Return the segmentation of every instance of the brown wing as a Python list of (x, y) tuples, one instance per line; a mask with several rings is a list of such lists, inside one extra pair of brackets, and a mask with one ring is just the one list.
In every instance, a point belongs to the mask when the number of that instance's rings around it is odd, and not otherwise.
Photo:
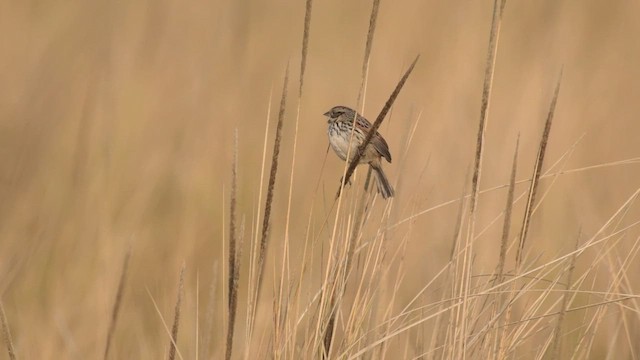
[(377, 132), (376, 133), (372, 138), (371, 142), (375, 148), (387, 161), (391, 163), (392, 160), (388, 145), (384, 138)]
[[(374, 147), (387, 161), (391, 163), (391, 156), (387, 142), (385, 140), (379, 132), (375, 132), (377, 133), (371, 138), (371, 143)], [(372, 126), (370, 122), (365, 118), (359, 115), (358, 116), (357, 123), (360, 127), (365, 129), (368, 131)]]

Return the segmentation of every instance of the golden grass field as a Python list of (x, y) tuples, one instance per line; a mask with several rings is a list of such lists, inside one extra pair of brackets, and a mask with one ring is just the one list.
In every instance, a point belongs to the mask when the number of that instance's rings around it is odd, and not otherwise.
[[(417, 54), (421, 57), (380, 129), (391, 149), (394, 163), (382, 165), (398, 192), (393, 200), (363, 197), (364, 166), (338, 203), (333, 200), (346, 164), (327, 149), (325, 111), (338, 104), (357, 107), (372, 1), (313, 1), (303, 91), (299, 93), (305, 1), (9, 1), (0, 4), (0, 254), (0, 298), (4, 311), (1, 359), (225, 359), (229, 317), (229, 255), (231, 218), (235, 218), (240, 263), (232, 358), (431, 359), (640, 359), (640, 241), (638, 197), (640, 186), (640, 66), (640, 4), (632, 1), (579, 0), (507, 1), (500, 26), (476, 209), (471, 210), (472, 179), (493, 9), (493, 1), (381, 1), (369, 63), (363, 114), (372, 122)], [(256, 290), (255, 244), (261, 237), (275, 133), (287, 64), (289, 77), (262, 285), (254, 312), (251, 299)], [(542, 171), (521, 265), (515, 259), (540, 140), (561, 70), (562, 78)], [(519, 147), (513, 209), (503, 275), (497, 274), (511, 171), (518, 135)], [(233, 196), (234, 134), (237, 128), (237, 196)], [(172, 323), (178, 330), (175, 355), (171, 349)], [(174, 322), (177, 293), (181, 294), (179, 321)], [(335, 328), (327, 343), (326, 328), (334, 315)], [(184, 281), (179, 293), (179, 275), (184, 263)], [(232, 197), (237, 203), (235, 217), (229, 208)], [(126, 254), (131, 256), (121, 281)]]

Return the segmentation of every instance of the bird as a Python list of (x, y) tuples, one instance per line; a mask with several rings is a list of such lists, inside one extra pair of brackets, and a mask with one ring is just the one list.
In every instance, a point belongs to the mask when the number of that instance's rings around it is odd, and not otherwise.
[[(343, 106), (335, 106), (322, 115), (327, 117), (328, 127), (327, 131), (329, 142), (334, 151), (340, 159), (346, 160), (348, 152), (350, 155), (350, 162), (355, 157), (359, 147), (364, 141), (372, 125), (368, 120), (349, 107)], [(395, 192), (384, 172), (382, 168), (381, 158), (385, 159), (391, 164), (391, 156), (388, 144), (380, 133), (376, 131), (364, 150), (358, 164), (368, 164), (374, 172), (378, 191), (385, 200), (394, 196)], [(352, 129), (354, 138), (351, 140)], [(355, 124), (355, 130), (353, 130), (354, 122)]]

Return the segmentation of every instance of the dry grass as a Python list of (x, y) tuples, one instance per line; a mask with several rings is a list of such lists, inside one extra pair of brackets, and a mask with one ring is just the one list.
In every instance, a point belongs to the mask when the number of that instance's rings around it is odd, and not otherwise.
[[(461, 306), (457, 307), (455, 313), (455, 320), (456, 336), (452, 336), (450, 345), (452, 350), (450, 354), (451, 358), (467, 358), (469, 350), (467, 338), (470, 337), (469, 321), (473, 316), (470, 308), (472, 304), (469, 297), (471, 293), (471, 281), (473, 274), (472, 260), (475, 255), (474, 250), (474, 242), (476, 234), (476, 225), (478, 201), (485, 148), (485, 139), (489, 116), (489, 107), (491, 98), (499, 39), (504, 7), (507, 0), (494, 0), (493, 11), (489, 36), (489, 45), (482, 91), (479, 123), (477, 135), (474, 163), (472, 174), (469, 210), (469, 219), (464, 243), (456, 242), (463, 246), (455, 250), (463, 256), (455, 256), (457, 287), (454, 293), (462, 299)], [(483, 311), (483, 305), (479, 311)]]
[[(181, 312), (181, 308), (184, 289), (184, 279), (185, 265), (181, 269), (177, 288), (177, 292), (176, 301), (174, 309), (174, 319), (171, 331), (168, 358), (170, 360), (174, 360), (176, 356), (177, 350), (178, 333), (180, 324)], [(182, 356), (179, 357), (182, 359)]]
[(129, 262), (131, 255), (131, 249), (129, 248), (126, 253), (124, 259), (115, 299), (112, 311), (111, 321), (110, 321), (105, 348), (104, 355), (104, 360), (108, 359), (109, 352), (111, 345), (113, 336), (116, 326), (124, 294), (124, 290), (129, 266)]
[(239, 256), (238, 255), (240, 250), (237, 247), (236, 215), (237, 193), (238, 150), (238, 135), (236, 130), (234, 138), (234, 153), (232, 169), (230, 204), (229, 246), (228, 263), (228, 314), (227, 337), (225, 358), (230, 359), (232, 354), (233, 342), (238, 299), (238, 284), (240, 276)]
[(15, 352), (12, 338), (11, 333), (5, 311), (1, 301), (0, 303), (0, 320), (2, 328), (3, 340), (7, 349), (7, 352), (10, 360), (14, 360), (17, 359)]
[[(8, 51), (0, 59), (0, 127), (0, 200), (0, 283), (2, 326), (8, 359), (113, 358), (166, 358), (491, 359), (640, 358), (640, 279), (639, 158), (637, 153), (638, 73), (638, 4), (595, 1), (587, 5), (562, 2), (473, 2), (307, 2), (163, 2), (121, 3), (6, 4), (0, 24)], [(367, 174), (327, 152), (326, 125), (320, 114), (336, 104), (351, 105), (372, 120), (380, 110), (375, 125), (388, 141), (395, 160), (385, 168), (398, 191), (388, 202), (366, 188)], [(288, 99), (289, 76), (298, 86), (298, 99)], [(333, 197), (341, 175), (352, 184)], [(301, 71), (286, 72), (281, 90), (282, 70), (289, 62)], [(276, 124), (270, 108), (279, 104)]]

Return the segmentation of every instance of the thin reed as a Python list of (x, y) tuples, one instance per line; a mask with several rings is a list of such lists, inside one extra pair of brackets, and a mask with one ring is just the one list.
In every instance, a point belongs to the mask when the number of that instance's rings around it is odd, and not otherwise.
[[(181, 308), (184, 290), (184, 278), (185, 266), (184, 263), (181, 269), (178, 282), (176, 300), (174, 308), (174, 315), (173, 322), (171, 330), (171, 334), (169, 347), (168, 360), (174, 360), (176, 356), (176, 353), (181, 354), (177, 350), (177, 344), (179, 328), (180, 324), (181, 312)], [(182, 355), (178, 356), (182, 359)]]
[(3, 340), (4, 340), (8, 355), (10, 360), (15, 360), (17, 359), (14, 347), (10, 329), (5, 311), (4, 306), (0, 300), (0, 318), (2, 329)]
[(485, 149), (485, 137), (487, 128), (492, 88), (503, 12), (507, 0), (501, 0), (500, 4), (495, 0), (493, 6), (493, 12), (489, 37), (489, 43), (482, 92), (479, 124), (477, 134), (473, 169), (472, 174), (469, 210), (469, 220), (464, 245), (461, 249), (462, 259), (456, 257), (458, 272), (458, 284), (457, 295), (462, 298), (461, 306), (456, 309), (455, 321), (457, 330), (457, 338), (450, 340), (458, 345), (453, 346), (454, 351), (451, 356), (464, 358), (468, 356), (467, 341), (469, 334), (468, 323), (470, 307), (469, 295), (471, 294), (471, 278), (473, 271), (472, 261), (474, 254), (474, 243), (479, 191), (481, 179), (483, 158)]
[(502, 231), (502, 235), (500, 243), (500, 248), (498, 264), (496, 271), (497, 276), (493, 284), (500, 283), (504, 280), (504, 270), (508, 245), (513, 210), (516, 176), (517, 172), (518, 154), (520, 144), (520, 140), (518, 136), (514, 153), (512, 166), (504, 214), (504, 218)]
[[(254, 248), (254, 254), (251, 266), (252, 270), (249, 292), (247, 322), (248, 320), (248, 329), (247, 344), (250, 345), (253, 334), (253, 325), (255, 322), (256, 313), (262, 290), (265, 264), (270, 231), (271, 216), (276, 178), (278, 167), (282, 137), (282, 130), (286, 107), (289, 70), (288, 64), (285, 73), (276, 129), (269, 179), (268, 181), (262, 225), (259, 240)], [(245, 352), (245, 356), (248, 356), (248, 352)]]
[(556, 84), (556, 85), (545, 123), (544, 129), (540, 141), (535, 165), (525, 208), (525, 213), (519, 237), (519, 243), (516, 255), (516, 268), (519, 269), (522, 264), (522, 259), (524, 248), (530, 225), (530, 222), (533, 211), (540, 179), (547, 146), (549, 138), (556, 105), (559, 93), (562, 76), (562, 72), (561, 72)]
[(288, 65), (287, 67), (284, 79), (279, 111), (272, 157), (271, 167), (267, 190), (264, 210), (264, 214), (261, 232), (257, 272), (258, 272), (256, 290), (256, 298), (260, 298), (259, 297), (264, 271), (264, 264), (266, 256), (269, 235), (271, 216), (276, 178), (282, 138), (282, 130), (286, 105), (288, 80)]
[(120, 277), (113, 307), (111, 314), (111, 320), (109, 326), (105, 348), (104, 355), (104, 359), (106, 360), (108, 357), (113, 336), (115, 330), (124, 292), (129, 265), (129, 262), (131, 254), (131, 248), (129, 248), (125, 254)]
[(217, 273), (218, 270), (217, 263), (214, 263), (212, 271), (211, 281), (208, 294), (208, 300), (204, 317), (204, 334), (202, 347), (198, 349), (198, 354), (202, 354), (201, 359), (209, 359), (210, 350), (215, 332), (214, 324), (216, 308), (215, 310), (217, 287), (218, 278)]
[(306, 68), (309, 41), (311, 20), (313, 3), (313, 0), (306, 0), (305, 13), (304, 22), (303, 37), (301, 51), (300, 73), (299, 86), (299, 98), (302, 98), (302, 93), (304, 81), (304, 77)]
[(366, 81), (369, 68), (369, 63), (374, 37), (379, 10), (380, 4), (380, 0), (373, 0), (371, 12), (369, 21), (369, 25), (366, 38), (365, 48), (362, 66), (361, 75), (361, 83), (356, 104), (360, 105), (360, 104), (364, 105), (364, 101), (366, 86)]
[(236, 216), (237, 192), (238, 152), (238, 135), (236, 130), (234, 133), (234, 151), (231, 175), (232, 177), (231, 184), (229, 230), (228, 279), (228, 314), (227, 334), (225, 358), (230, 359), (232, 354), (233, 342), (238, 300), (238, 285), (240, 274), (240, 270), (238, 260), (238, 254), (240, 250), (237, 247)]
[[(553, 334), (553, 338), (549, 353), (553, 359), (561, 359), (562, 345), (563, 340), (561, 332), (565, 321), (566, 315), (570, 302), (570, 288), (572, 287), (573, 275), (575, 269), (577, 257), (575, 253), (571, 258), (568, 269), (564, 286), (565, 291), (562, 296), (562, 301), (560, 306), (560, 310)], [(576, 240), (574, 251), (579, 248), (580, 243), (581, 233), (579, 230)]]

